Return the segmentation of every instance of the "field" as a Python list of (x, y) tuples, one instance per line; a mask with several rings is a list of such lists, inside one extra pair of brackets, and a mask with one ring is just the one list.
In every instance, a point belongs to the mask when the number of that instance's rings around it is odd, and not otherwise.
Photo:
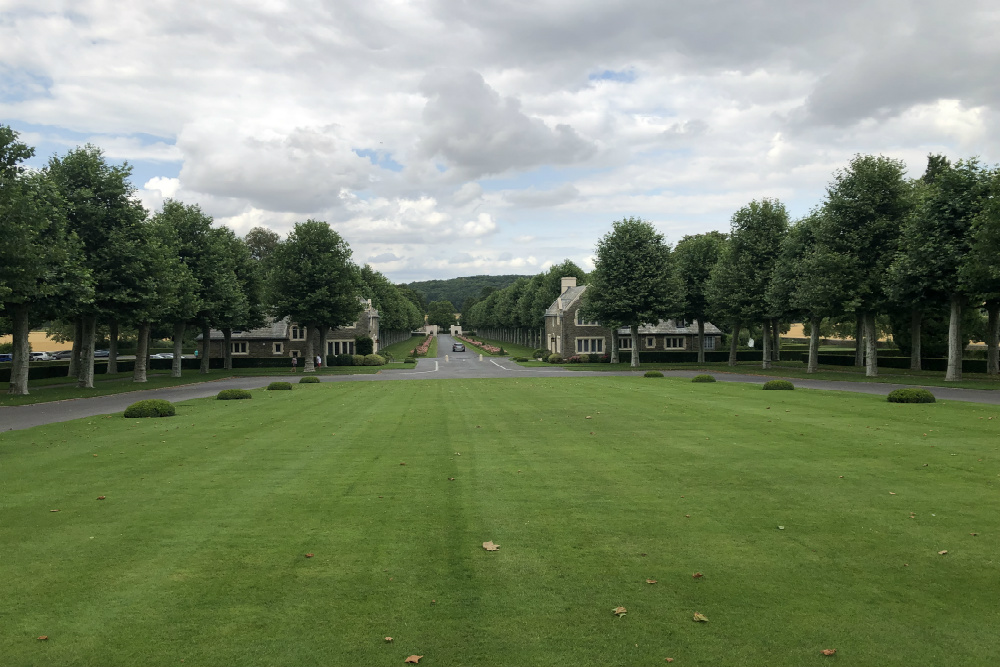
[[(23, 665), (401, 665), (409, 654), (423, 655), (420, 665), (624, 665), (672, 663), (678, 665), (983, 665), (1000, 663), (1000, 628), (997, 518), (1000, 507), (1000, 408), (968, 404), (895, 405), (873, 396), (817, 391), (765, 392), (750, 384), (695, 384), (674, 378), (598, 378), (377, 382), (296, 385), (292, 392), (255, 391), (252, 401), (188, 401), (169, 419), (126, 420), (117, 415), (0, 434), (1, 663)], [(496, 553), (483, 550), (487, 540), (502, 545)]]

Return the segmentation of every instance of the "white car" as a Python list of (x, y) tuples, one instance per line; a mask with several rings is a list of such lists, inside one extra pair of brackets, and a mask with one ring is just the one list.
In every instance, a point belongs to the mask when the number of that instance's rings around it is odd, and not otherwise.
[(30, 352), (29, 357), (30, 361), (43, 361), (52, 360), (54, 357), (48, 352), (41, 351), (43, 352)]

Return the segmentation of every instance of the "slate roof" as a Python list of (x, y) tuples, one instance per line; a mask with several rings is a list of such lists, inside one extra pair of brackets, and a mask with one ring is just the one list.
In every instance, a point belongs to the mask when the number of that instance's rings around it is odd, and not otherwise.
[[(233, 341), (248, 340), (287, 340), (289, 336), (290, 319), (286, 317), (279, 320), (273, 320), (263, 327), (239, 332), (234, 331), (231, 338)], [(361, 299), (362, 304), (367, 307), (362, 310), (362, 315), (375, 318), (379, 317), (377, 309), (368, 306), (367, 300)], [(224, 340), (224, 336), (221, 330), (210, 329), (210, 340)], [(202, 340), (202, 334), (197, 335), (196, 340)]]
[[(639, 327), (639, 335), (698, 335), (698, 324), (696, 320), (689, 322), (683, 327), (678, 326), (675, 319), (661, 320), (657, 325), (645, 325)], [(586, 284), (567, 289), (562, 295), (555, 300), (545, 312), (546, 317), (554, 317), (559, 315), (559, 301), (561, 298), (563, 310), (568, 309), (571, 304), (578, 300), (587, 288)], [(705, 322), (705, 335), (721, 335), (723, 332), (710, 322)], [(630, 328), (623, 327), (618, 330), (619, 334), (625, 335), (630, 334)]]
[(555, 316), (559, 315), (559, 306), (558, 308), (559, 299), (562, 299), (564, 309), (568, 307), (571, 303), (575, 301), (583, 294), (587, 287), (586, 285), (582, 285), (569, 288), (556, 299), (545, 312), (545, 316)]

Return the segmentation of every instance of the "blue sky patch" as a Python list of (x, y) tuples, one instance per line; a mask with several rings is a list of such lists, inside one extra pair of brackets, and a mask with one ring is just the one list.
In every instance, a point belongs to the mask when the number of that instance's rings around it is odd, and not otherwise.
[(385, 151), (380, 151), (369, 149), (354, 149), (354, 152), (361, 157), (366, 157), (370, 160), (372, 164), (381, 168), (396, 172), (402, 171), (403, 166), (395, 161), (389, 152)]
[(626, 83), (631, 83), (635, 81), (637, 76), (634, 70), (629, 69), (620, 71), (610, 70), (606, 70), (599, 72), (589, 74), (589, 81), (607, 80), (616, 81)]

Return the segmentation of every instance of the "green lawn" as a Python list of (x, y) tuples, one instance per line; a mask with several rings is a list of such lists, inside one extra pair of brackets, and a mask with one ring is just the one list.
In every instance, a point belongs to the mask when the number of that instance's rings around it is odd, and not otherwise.
[(401, 341), (380, 349), (379, 354), (387, 352), (391, 354), (397, 361), (401, 361), (410, 355), (410, 353), (423, 339), (423, 337), (412, 337), (409, 339)]
[[(401, 665), (408, 654), (424, 655), (420, 665), (653, 665), (671, 656), (677, 665), (1000, 665), (1000, 578), (997, 573), (1000, 472), (1000, 408), (950, 402), (925, 405), (891, 405), (879, 397), (822, 391), (764, 392), (755, 386), (626, 377), (316, 384), (284, 392), (255, 391), (252, 401), (189, 400), (169, 419), (94, 418), (0, 434), (0, 582), (0, 663), (15, 665), (327, 665)], [(483, 551), (485, 540), (502, 545), (496, 554)]]

